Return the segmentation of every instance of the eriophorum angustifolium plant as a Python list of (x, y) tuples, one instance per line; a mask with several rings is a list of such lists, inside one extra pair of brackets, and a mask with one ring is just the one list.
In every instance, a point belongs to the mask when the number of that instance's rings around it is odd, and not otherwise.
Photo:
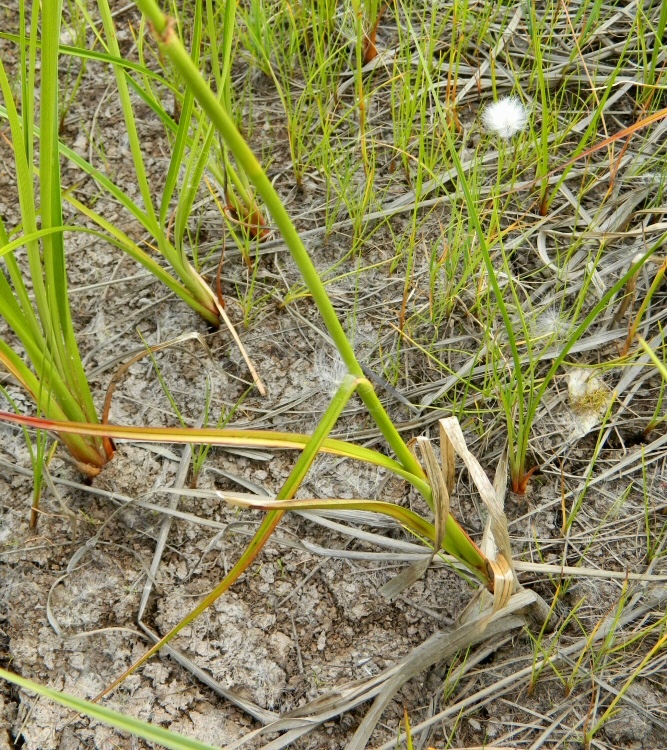
[[(8, 126), (6, 141), (12, 150), (15, 192), (10, 181), (3, 195), (20, 208), (20, 216), (7, 223), (0, 217), (0, 244), (4, 261), (0, 276), (0, 315), (21, 343), (30, 367), (5, 338), (0, 343), (0, 362), (34, 399), (38, 412), (50, 418), (95, 423), (99, 418), (78, 350), (69, 299), (67, 258), (72, 232), (84, 232), (123, 250), (157, 277), (213, 325), (220, 323), (218, 304), (211, 289), (194, 270), (184, 252), (168, 241), (166, 216), (175, 182), (167, 180), (160, 217), (155, 208), (139, 139), (125, 71), (119, 70), (117, 80), (136, 180), (136, 191), (126, 185), (121, 189), (104, 173), (62, 142), (61, 132), (69, 103), (61, 113), (61, 13), (52, 3), (27, 5), (21, 1), (15, 36), (10, 35), (13, 49), (6, 40), (0, 64), (0, 122)], [(79, 201), (80, 194), (61, 182), (61, 168), (67, 158), (69, 168), (78, 168), (94, 179), (105, 195), (124, 207), (157, 243), (149, 252), (115, 224), (95, 211), (96, 200)], [(109, 441), (72, 435), (62, 439), (80, 469), (87, 474), (96, 474), (114, 452)], [(98, 10), (108, 38), (110, 57), (122, 64), (112, 16), (106, 1), (100, 0)], [(68, 48), (70, 65), (81, 64), (83, 75), (89, 50)], [(175, 147), (170, 172), (176, 174), (185, 151)], [(83, 28), (90, 19), (86, 12), (69, 8)], [(173, 275), (155, 259), (155, 248), (169, 264)], [(139, 192), (142, 199), (132, 200), (128, 194)], [(85, 28), (78, 41), (85, 43)], [(21, 258), (21, 252), (27, 254), (27, 265)], [(72, 217), (71, 205), (80, 213)]]
[[(485, 129), (499, 138), (497, 179), (491, 190), (490, 230), (486, 236), (478, 215), (478, 205), (473, 202), (469, 189), (465, 191), (469, 210), (473, 215), (492, 294), (488, 306), (487, 331), (495, 330), (497, 316), (502, 317), (504, 332), (500, 337), (492, 335), (488, 342), (493, 353), (490, 364), (496, 391), (507, 422), (509, 464), (513, 490), (521, 494), (525, 493), (530, 476), (538, 469), (537, 462), (528, 472), (526, 465), (532, 423), (543, 396), (555, 376), (559, 362), (608, 304), (625, 282), (617, 283), (612, 290), (601, 289), (595, 263), (588, 262), (585, 281), (577, 287), (579, 299), (570, 307), (572, 320), (565, 323), (554, 305), (535, 319), (530, 302), (525, 302), (525, 291), (516, 283), (515, 256), (507, 247), (501, 231), (503, 214), (514, 205), (512, 195), (517, 166), (526, 156), (526, 152), (517, 160), (511, 141), (525, 129), (528, 123), (528, 111), (516, 96), (508, 96), (489, 104), (483, 109), (481, 117)], [(546, 160), (537, 160), (542, 185), (539, 213), (544, 214), (546, 190)], [(559, 342), (561, 350), (546, 373), (542, 363), (543, 358), (549, 359), (549, 345)], [(544, 146), (545, 123), (542, 123), (542, 139), (533, 151), (547, 158)], [(567, 275), (563, 273), (558, 282), (564, 285), (558, 299), (564, 300), (567, 293)], [(591, 303), (588, 292), (595, 285), (597, 296)], [(577, 319), (578, 315), (586, 316), (587, 325)], [(509, 173), (504, 169), (505, 165), (511, 166)], [(461, 179), (465, 181), (465, 175), (460, 172)], [(636, 267), (643, 263), (643, 255)], [(455, 163), (458, 157), (452, 153)]]
[(528, 123), (528, 111), (517, 96), (506, 96), (486, 106), (482, 114), (482, 121), (486, 130), (497, 135), (504, 140), (508, 140), (524, 130)]
[[(493, 244), (488, 244), (481, 226), (478, 222), (477, 229), (492, 295), (489, 299), (487, 331), (495, 330), (496, 325), (495, 316), (499, 312), (506, 333), (498, 338), (494, 333), (489, 341), (492, 353), (490, 369), (494, 374), (498, 397), (504, 411), (507, 422), (509, 460), (513, 489), (520, 492), (525, 491), (525, 449), (521, 447), (527, 444), (527, 433), (530, 427), (525, 418), (526, 400), (531, 398), (526, 388), (532, 393), (534, 378), (534, 360), (531, 355), (528, 359), (528, 369), (522, 360), (517, 341), (521, 338), (530, 349), (530, 330), (519, 304), (513, 281), (514, 277), (508, 253), (504, 251), (502, 238), (498, 237)], [(491, 218), (493, 228), (498, 232), (504, 208), (500, 203), (502, 199), (497, 193), (503, 193), (506, 163), (513, 164), (513, 149), (510, 141), (524, 131), (528, 123), (528, 111), (518, 97), (511, 95), (494, 101), (483, 108), (481, 118), (484, 129), (501, 140), (497, 153), (497, 183), (490, 188), (493, 196)], [(474, 217), (478, 221), (477, 208), (473, 206), (471, 197), (466, 190), (469, 209), (474, 211)], [(511, 351), (503, 352), (499, 347), (499, 341), (506, 341)], [(508, 281), (503, 287), (499, 283), (499, 273)], [(509, 366), (504, 364), (508, 354), (512, 362)], [(510, 308), (515, 308), (517, 315), (510, 316)]]
[[(16, 200), (21, 215), (15, 226), (7, 228), (0, 217), (0, 244), (5, 265), (0, 270), (0, 316), (19, 341), (32, 368), (9, 342), (9, 336), (0, 338), (0, 363), (33, 398), (39, 412), (51, 418), (96, 423), (98, 417), (77, 345), (69, 303), (60, 165), (58, 149), (58, 47), (60, 10), (48, 2), (39, 16), (43, 35), (38, 46), (37, 17), (33, 18), (29, 59), (19, 72), (19, 96), (10, 80), (4, 60), (0, 59), (0, 94), (5, 105), (0, 111), (11, 136), (16, 185)], [(86, 473), (95, 475), (112, 455), (109, 445), (100, 439), (74, 435), (63, 439), (76, 463)], [(39, 97), (35, 97), (35, 68), (40, 67)], [(25, 19), (22, 14), (21, 41), (27, 45)], [(34, 139), (34, 119), (40, 119), (39, 140)], [(27, 254), (27, 265), (14, 254), (20, 250)], [(39, 118), (35, 116), (35, 98), (39, 101)], [(37, 164), (39, 179), (36, 184), (33, 161)]]

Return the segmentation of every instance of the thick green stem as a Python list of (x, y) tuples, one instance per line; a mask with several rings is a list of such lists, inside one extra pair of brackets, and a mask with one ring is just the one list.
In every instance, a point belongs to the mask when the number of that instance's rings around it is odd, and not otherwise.
[[(153, 0), (138, 0), (138, 6), (151, 22), (166, 53), (171, 59), (181, 76), (224, 139), (240, 167), (254, 185), (269, 211), (304, 279), (338, 351), (351, 374), (363, 378), (363, 372), (312, 261), (298, 233), (272, 184), (251, 150), (236, 128), (228, 113), (218, 100), (195, 66), (175, 33), (172, 20), (165, 16)], [(423, 476), (423, 472), (393, 425), (370, 385), (360, 388), (360, 395), (404, 467), (418, 476)]]
[[(0, 421), (23, 425), (31, 428), (48, 430), (60, 434), (71, 434), (107, 437), (114, 439), (144, 442), (170, 442), (182, 444), (206, 443), (219, 446), (269, 448), (280, 450), (303, 450), (311, 436), (293, 433), (282, 433), (274, 431), (224, 429), (206, 428), (164, 428), (91, 424), (82, 422), (57, 421), (0, 411)], [(328, 438), (323, 443), (322, 450), (335, 455), (374, 464), (384, 468), (409, 482), (425, 497), (431, 490), (426, 480), (407, 471), (402, 464), (378, 452), (352, 443)]]
[(255, 186), (270, 212), (304, 278), (338, 350), (350, 372), (362, 378), (363, 373), (312, 262), (278, 195), (251, 150), (237, 130), (232, 120), (203, 79), (175, 34), (170, 21), (152, 0), (139, 0), (138, 5), (152, 22), (166, 53), (171, 59), (181, 75), (228, 145), (238, 163)]
[[(420, 464), (405, 443), (391, 421), (369, 381), (365, 380), (358, 387), (359, 394), (381, 432), (394, 451), (398, 459), (405, 468), (417, 477), (425, 478), (424, 472)], [(424, 497), (432, 509), (432, 501), (430, 492)]]

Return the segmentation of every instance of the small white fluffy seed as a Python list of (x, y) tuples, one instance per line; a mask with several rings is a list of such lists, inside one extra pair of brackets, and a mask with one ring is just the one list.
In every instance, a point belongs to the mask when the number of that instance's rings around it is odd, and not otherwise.
[(528, 120), (528, 111), (517, 97), (508, 96), (490, 104), (483, 110), (482, 119), (484, 127), (489, 131), (504, 139), (509, 139), (526, 127)]
[(315, 357), (315, 361), (314, 374), (329, 395), (333, 396), (342, 382), (344, 378), (348, 373), (348, 369), (339, 354), (335, 352), (331, 355), (324, 350), (319, 350)]
[(536, 319), (534, 325), (534, 329), (536, 334), (541, 337), (548, 337), (559, 338), (565, 335), (568, 331), (570, 327), (569, 323), (562, 315), (560, 310), (555, 306), (550, 306), (543, 310)]

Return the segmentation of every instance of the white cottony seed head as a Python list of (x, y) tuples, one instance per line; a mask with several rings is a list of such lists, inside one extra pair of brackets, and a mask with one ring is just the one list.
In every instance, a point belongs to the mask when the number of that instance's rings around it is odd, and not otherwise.
[(314, 373), (316, 377), (324, 387), (325, 391), (333, 397), (344, 378), (348, 373), (348, 369), (339, 354), (335, 352), (331, 355), (323, 349), (316, 352)]
[(492, 103), (485, 108), (482, 115), (483, 124), (486, 129), (504, 139), (509, 139), (526, 127), (528, 120), (528, 111), (517, 97), (508, 96)]
[(541, 312), (535, 320), (534, 325), (534, 331), (537, 336), (541, 337), (556, 338), (562, 338), (568, 331), (570, 327), (569, 323), (563, 316), (559, 308), (555, 306), (549, 306)]

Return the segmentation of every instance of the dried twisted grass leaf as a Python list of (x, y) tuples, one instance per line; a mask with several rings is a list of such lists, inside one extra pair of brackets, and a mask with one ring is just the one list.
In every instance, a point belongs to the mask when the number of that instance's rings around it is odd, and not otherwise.
[(510, 597), (502, 611), (484, 614), (482, 618), (460, 625), (452, 631), (437, 633), (426, 641), (387, 673), (387, 678), (372, 706), (357, 730), (352, 740), (347, 746), (346, 750), (363, 750), (367, 743), (384, 710), (398, 690), (411, 679), (434, 664), (449, 658), (452, 654), (485, 640), (524, 626), (526, 621), (521, 614), (535, 602), (536, 594), (524, 590)]
[(441, 424), (439, 424), (440, 440), (440, 448), (442, 472), (445, 478), (446, 487), (450, 497), (453, 494), (455, 482), (455, 454), (454, 447), (446, 432)]
[(378, 593), (389, 601), (393, 600), (414, 583), (422, 578), (431, 564), (433, 559), (434, 554), (429, 554), (411, 564), (378, 589)]
[[(476, 458), (468, 449), (457, 417), (449, 417), (439, 421), (441, 428), (451, 443), (455, 452), (461, 457), (489, 513), (489, 520), (488, 527), (499, 553), (505, 560), (512, 572), (515, 582), (515, 588), (518, 584), (514, 571), (508, 527), (503, 505), (490, 481)], [(490, 558), (496, 557), (492, 551), (483, 546), (482, 551)]]
[(446, 632), (437, 632), (396, 664), (369, 679), (345, 684), (288, 713), (276, 721), (255, 731), (228, 746), (227, 750), (233, 750), (260, 736), (285, 731), (283, 735), (263, 746), (261, 750), (281, 750), (322, 723), (354, 709), (368, 700), (375, 699), (372, 707), (358, 728), (346, 750), (361, 750), (367, 746), (367, 742), (384, 710), (395, 694), (408, 681), (433, 665), (449, 658), (455, 653), (478, 643), (518, 629), (525, 625), (524, 612), (534, 603), (536, 595), (528, 590), (513, 595), (504, 611), (489, 615), (484, 612), (484, 619), (489, 619), (488, 627), (480, 628), (480, 621), (464, 624)]
[(500, 555), (494, 560), (489, 559), (489, 563), (494, 575), (494, 589), (492, 615), (504, 607), (505, 607), (514, 593), (517, 587), (514, 573), (508, 562), (503, 555)]
[[(435, 523), (435, 537), (434, 554), (441, 550), (445, 537), (446, 523), (450, 510), (450, 494), (443, 471), (437, 461), (430, 440), (425, 437), (418, 437), (417, 442), (421, 452), (424, 466), (431, 487), (434, 507)], [(451, 479), (453, 487), (453, 463)]]

